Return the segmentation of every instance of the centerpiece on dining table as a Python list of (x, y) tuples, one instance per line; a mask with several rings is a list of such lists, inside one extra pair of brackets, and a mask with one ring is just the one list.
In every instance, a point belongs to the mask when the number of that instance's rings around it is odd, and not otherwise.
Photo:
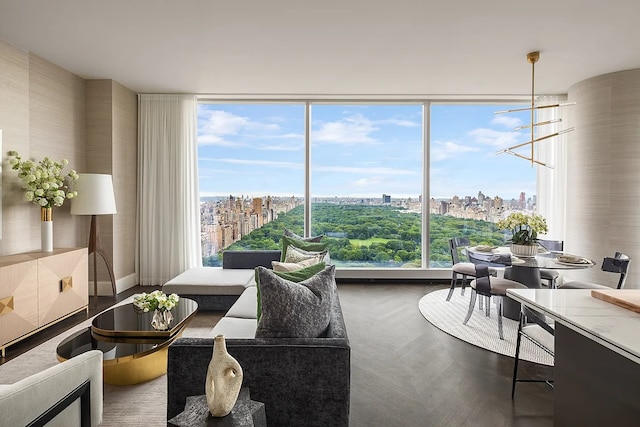
[(510, 248), (512, 254), (521, 257), (533, 257), (537, 254), (539, 246), (538, 241), (538, 234), (545, 234), (548, 230), (546, 219), (540, 215), (533, 214), (529, 215), (519, 212), (509, 214), (506, 218), (497, 221), (496, 225), (499, 229), (511, 231)]

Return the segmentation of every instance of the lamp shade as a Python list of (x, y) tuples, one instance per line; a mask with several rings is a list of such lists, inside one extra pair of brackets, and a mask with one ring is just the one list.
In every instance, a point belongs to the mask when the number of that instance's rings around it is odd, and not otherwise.
[(73, 215), (96, 215), (113, 214), (117, 213), (111, 175), (103, 174), (80, 174), (74, 188), (78, 195), (71, 200), (71, 209), (70, 213)]

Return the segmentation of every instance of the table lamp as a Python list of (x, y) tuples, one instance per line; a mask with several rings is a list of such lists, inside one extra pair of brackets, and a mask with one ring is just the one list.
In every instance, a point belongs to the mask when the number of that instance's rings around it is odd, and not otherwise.
[(84, 173), (79, 175), (79, 179), (76, 181), (74, 189), (79, 194), (71, 200), (71, 209), (70, 213), (73, 215), (91, 215), (91, 221), (89, 243), (88, 248), (89, 254), (93, 253), (94, 273), (94, 303), (97, 308), (97, 255), (100, 254), (106, 265), (111, 281), (114, 298), (116, 295), (116, 285), (111, 261), (106, 252), (102, 249), (97, 228), (97, 215), (116, 214), (116, 208), (112, 180), (112, 176), (105, 174), (94, 174)]

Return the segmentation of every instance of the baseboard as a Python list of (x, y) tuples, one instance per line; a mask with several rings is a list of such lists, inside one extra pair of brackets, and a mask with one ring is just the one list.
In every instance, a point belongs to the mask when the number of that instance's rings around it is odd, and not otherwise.
[[(116, 280), (116, 292), (120, 293), (129, 289), (137, 285), (136, 280), (136, 274), (132, 274)], [(112, 286), (110, 281), (98, 281), (97, 285), (98, 289), (98, 296), (113, 296)], [(89, 282), (89, 295), (93, 296), (94, 285), (92, 279)]]

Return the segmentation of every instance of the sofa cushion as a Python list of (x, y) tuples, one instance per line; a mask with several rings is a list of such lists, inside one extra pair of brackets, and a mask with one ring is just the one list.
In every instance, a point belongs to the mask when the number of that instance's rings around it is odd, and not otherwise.
[(313, 264), (324, 260), (328, 253), (326, 250), (322, 251), (307, 251), (290, 245), (287, 249), (285, 258), (284, 263), (297, 263), (310, 260)]
[(253, 270), (247, 269), (224, 269), (217, 267), (196, 267), (185, 271), (163, 285), (163, 292), (168, 294), (172, 293), (188, 295), (241, 295), (247, 287), (255, 284)]
[[(294, 262), (286, 262), (272, 261), (272, 267), (273, 271), (278, 272), (291, 272), (299, 270), (322, 262), (322, 259), (315, 256), (313, 257)], [(292, 251), (290, 249), (289, 253)]]
[(212, 338), (218, 335), (223, 335), (227, 338), (236, 338), (251, 339), (255, 338), (257, 322), (255, 318), (253, 319), (233, 317), (224, 317), (219, 320), (208, 336)]
[(262, 267), (257, 267), (262, 306), (260, 319), (258, 323), (255, 338), (281, 337), (302, 338), (309, 337), (321, 337), (328, 327), (331, 316), (331, 308), (336, 291), (335, 274), (335, 266), (329, 266), (320, 272), (305, 280), (298, 283), (287, 280), (280, 277), (272, 271)]
[(282, 236), (282, 250), (280, 262), (285, 262), (288, 248), (291, 246), (307, 251), (312, 252), (319, 252), (326, 251), (328, 246), (328, 242), (308, 242), (300, 240), (295, 239), (287, 236)]
[[(274, 268), (273, 272), (280, 277), (293, 282), (300, 282), (309, 278), (323, 270), (327, 265), (323, 262), (319, 262), (306, 267), (291, 271), (276, 271)], [(261, 301), (260, 286), (258, 270), (256, 268), (255, 273), (256, 290), (257, 310), (256, 315), (258, 320), (260, 320), (261, 314)]]
[(257, 318), (257, 286), (251, 286), (246, 289), (225, 315), (227, 317), (255, 319)]
[(306, 237), (301, 236), (286, 228), (285, 227), (284, 234), (285, 236), (290, 237), (294, 239), (300, 240), (308, 242), (320, 242), (324, 239), (324, 235), (315, 236), (304, 238)]

